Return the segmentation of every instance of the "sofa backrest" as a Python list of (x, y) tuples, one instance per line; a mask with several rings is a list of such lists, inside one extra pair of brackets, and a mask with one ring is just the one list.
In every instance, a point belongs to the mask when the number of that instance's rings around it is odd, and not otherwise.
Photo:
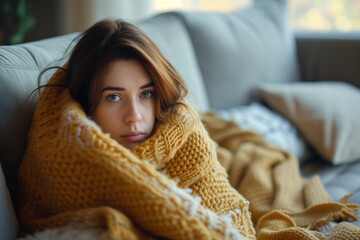
[(228, 14), (205, 12), (190, 12), (178, 13), (183, 20), (191, 38), (208, 96), (210, 107), (214, 109), (223, 109), (248, 104), (253, 101), (259, 100), (256, 89), (259, 84), (266, 82), (292, 82), (300, 79), (294, 39), (288, 20), (288, 8), (286, 0), (254, 0), (254, 5)]

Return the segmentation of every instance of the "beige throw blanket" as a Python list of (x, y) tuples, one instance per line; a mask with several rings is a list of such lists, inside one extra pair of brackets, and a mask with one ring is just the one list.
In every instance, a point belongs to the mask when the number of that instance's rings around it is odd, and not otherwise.
[(307, 181), (300, 176), (298, 161), (294, 156), (280, 149), (265, 142), (259, 134), (243, 130), (233, 122), (220, 119), (214, 112), (203, 114), (202, 120), (212, 139), (219, 144), (218, 152), (219, 160), (228, 172), (231, 185), (239, 191), (250, 203), (250, 209), (254, 226), (256, 226), (258, 239), (356, 239), (360, 239), (360, 229), (352, 224), (344, 222), (336, 225), (335, 229), (330, 236), (326, 236), (317, 231), (327, 226), (329, 222), (349, 219), (358, 220), (354, 214), (360, 207), (346, 200), (346, 196), (336, 204), (327, 193), (317, 176)]

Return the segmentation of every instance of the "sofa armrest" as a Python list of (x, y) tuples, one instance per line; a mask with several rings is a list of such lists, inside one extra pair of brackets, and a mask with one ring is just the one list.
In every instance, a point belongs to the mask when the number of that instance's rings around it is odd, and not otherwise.
[(360, 87), (360, 70), (359, 66), (360, 60), (360, 32), (348, 33), (329, 33), (307, 32), (295, 32), (297, 51), (302, 80), (307, 81), (320, 81), (325, 80), (344, 81)]

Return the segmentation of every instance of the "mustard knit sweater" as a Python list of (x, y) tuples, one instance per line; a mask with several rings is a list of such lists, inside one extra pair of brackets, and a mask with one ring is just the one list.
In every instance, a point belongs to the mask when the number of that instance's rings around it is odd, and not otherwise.
[[(60, 87), (46, 87), (40, 98), (28, 138), (28, 146), (19, 171), (20, 198), (19, 219), (24, 228), (31, 231), (78, 223), (106, 228), (105, 236), (120, 239), (150, 239), (161, 237), (172, 239), (255, 239), (255, 234), (249, 210), (249, 202), (229, 185), (226, 172), (217, 160), (214, 142), (209, 137), (198, 117), (193, 111), (180, 107), (165, 121), (157, 124), (154, 135), (130, 151), (117, 143), (101, 130), (93, 121), (88, 119), (80, 105), (71, 98), (68, 89)], [(58, 70), (48, 84), (66, 84), (66, 79), (64, 71)]]

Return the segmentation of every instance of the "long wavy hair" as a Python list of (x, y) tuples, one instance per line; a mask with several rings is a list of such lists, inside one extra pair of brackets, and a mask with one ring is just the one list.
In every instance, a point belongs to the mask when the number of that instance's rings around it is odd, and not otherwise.
[(95, 24), (78, 36), (76, 40), (76, 44), (71, 52), (68, 63), (66, 68), (62, 68), (67, 72), (67, 86), (71, 95), (84, 109), (87, 114), (91, 116), (100, 101), (103, 81), (106, 71), (108, 65), (115, 60), (119, 59), (136, 60), (145, 68), (155, 86), (155, 112), (157, 120), (164, 120), (172, 107), (180, 104), (184, 105), (184, 99), (188, 92), (188, 87), (182, 78), (151, 40), (137, 27), (123, 20), (104, 20)]

